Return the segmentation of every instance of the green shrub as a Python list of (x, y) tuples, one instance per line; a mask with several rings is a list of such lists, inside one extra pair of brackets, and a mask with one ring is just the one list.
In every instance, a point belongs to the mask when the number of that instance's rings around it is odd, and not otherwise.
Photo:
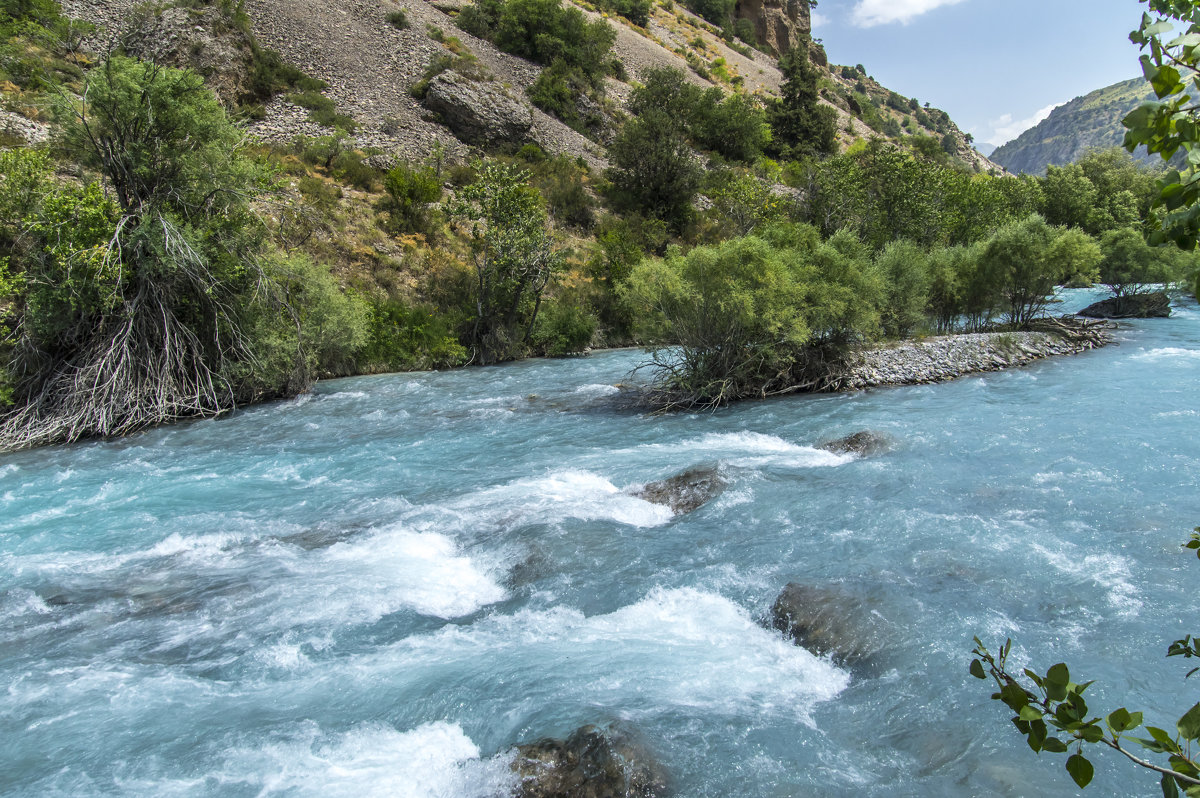
[(415, 168), (399, 163), (385, 175), (384, 182), (386, 197), (383, 206), (390, 216), (390, 229), (396, 233), (417, 233), (426, 234), (430, 231), (433, 212), (429, 205), (439, 201), (442, 193), (441, 185), (434, 171), (428, 168)]
[(649, 22), (651, 4), (649, 0), (601, 0), (597, 4), (599, 8), (609, 11), (625, 18), (639, 27), (646, 27)]
[(457, 341), (452, 320), (438, 313), (436, 309), (428, 306), (410, 306), (394, 301), (375, 302), (369, 309), (367, 341), (358, 354), (359, 364), (363, 371), (375, 372), (446, 368), (461, 365), (467, 361), (467, 350)]
[(409, 27), (406, 14), (402, 8), (395, 11), (389, 12), (386, 16), (386, 20), (389, 25), (398, 30), (404, 30)]
[(690, 10), (714, 25), (721, 27), (725, 25), (731, 20), (736, 0), (687, 0), (686, 4)]
[(928, 255), (917, 245), (907, 240), (898, 240), (888, 244), (877, 257), (875, 265), (884, 283), (884, 299), (881, 311), (882, 328), (885, 335), (894, 338), (907, 338), (925, 322), (930, 288), (930, 282)]
[(531, 342), (535, 350), (546, 356), (559, 357), (583, 353), (591, 344), (597, 330), (597, 319), (593, 314), (573, 303), (560, 299), (545, 303), (537, 318)]
[(358, 126), (352, 117), (337, 112), (335, 101), (312, 89), (294, 92), (288, 95), (288, 100), (294, 104), (309, 110), (309, 118), (319, 125), (343, 131), (347, 133), (353, 133)]

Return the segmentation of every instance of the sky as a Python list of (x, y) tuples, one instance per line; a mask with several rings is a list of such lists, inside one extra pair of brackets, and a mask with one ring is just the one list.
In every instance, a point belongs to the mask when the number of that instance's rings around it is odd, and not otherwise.
[(1141, 74), (1138, 48), (1129, 42), (1128, 33), (1137, 27), (1146, 4), (1131, 0), (821, 0), (813, 10), (814, 37), (822, 41), (833, 64), (862, 64), (869, 74), (888, 88), (945, 110), (962, 129), (974, 135), (977, 143), (1003, 144), (1044, 118), (1056, 106), (1091, 91)]

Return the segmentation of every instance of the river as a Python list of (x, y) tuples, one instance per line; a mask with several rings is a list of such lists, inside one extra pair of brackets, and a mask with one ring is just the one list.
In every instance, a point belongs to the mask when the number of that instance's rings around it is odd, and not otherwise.
[[(974, 634), (995, 645), (1012, 636), (1016, 664), (1069, 662), (1099, 710), (1126, 705), (1166, 728), (1197, 698), (1184, 661), (1163, 658), (1169, 641), (1198, 630), (1200, 562), (1179, 547), (1200, 517), (1200, 311), (1193, 299), (1176, 298), (1174, 319), (1124, 323), (1110, 348), (945, 384), (750, 402), (714, 413), (646, 417), (613, 408), (614, 387), (643, 356), (632, 350), (451, 372), (377, 376), (325, 382), (307, 397), (116, 440), (0, 455), (0, 795), (23, 796), (499, 796), (512, 786), (512, 746), (598, 722), (635, 731), (667, 770), (677, 796), (1075, 796), (1061, 756), (1032, 755), (985, 684), (967, 674)], [(869, 667), (847, 667), (793, 645), (762, 623), (777, 593), (792, 580), (855, 595), (892, 634)], [(680, 517), (629, 492), (694, 466), (717, 466), (730, 484), (709, 504)], [(1097, 750), (1094, 795), (1157, 794), (1156, 778)], [(892, 449), (871, 457), (833, 455), (816, 444), (863, 429), (886, 434)], [(1088, 292), (1067, 292), (1068, 309), (1088, 302)]]

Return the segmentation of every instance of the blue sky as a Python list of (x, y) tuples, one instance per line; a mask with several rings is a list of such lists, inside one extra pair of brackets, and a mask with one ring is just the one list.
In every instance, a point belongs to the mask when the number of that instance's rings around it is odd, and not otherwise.
[(1128, 41), (1128, 33), (1136, 28), (1146, 4), (1131, 0), (820, 0), (814, 12), (814, 36), (822, 40), (833, 64), (864, 64), (869, 74), (891, 89), (943, 109), (980, 143), (1002, 144), (1046, 116), (1053, 107), (1092, 90), (1140, 75), (1137, 48)]

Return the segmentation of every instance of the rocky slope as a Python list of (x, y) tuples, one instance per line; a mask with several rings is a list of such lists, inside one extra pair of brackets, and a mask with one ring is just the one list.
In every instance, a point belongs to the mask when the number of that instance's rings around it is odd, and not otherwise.
[[(541, 67), (505, 53), (455, 27), (454, 17), (466, 3), (461, 0), (340, 0), (244, 0), (258, 42), (281, 53), (287, 61), (330, 85), (324, 93), (357, 122), (356, 143), (408, 159), (426, 157), (439, 143), (451, 157), (465, 154), (468, 146), (409, 93), (436, 57), (447, 52), (473, 55), (504, 93), (526, 105), (525, 92), (538, 77)], [(769, 51), (777, 52), (806, 40), (810, 30), (809, 5), (801, 0), (741, 0), (734, 13), (753, 23), (764, 50), (735, 47), (724, 41), (718, 30), (677, 3), (660, 1), (653, 4), (649, 24), (642, 29), (619, 17), (603, 15), (617, 32), (614, 54), (625, 66), (627, 80), (609, 79), (608, 93), (620, 105), (629, 95), (631, 84), (653, 67), (680, 68), (693, 82), (766, 97), (777, 93), (782, 78)], [(919, 133), (950, 139), (955, 156), (981, 170), (995, 167), (973, 150), (953, 121), (935, 109), (908, 109), (907, 100), (865, 77), (825, 64), (823, 50), (814, 46), (814, 56), (824, 69), (822, 97), (838, 112), (839, 141), (846, 147), (858, 138), (878, 135), (886, 123), (893, 135)], [(165, 14), (151, 36), (170, 52), (212, 59), (228, 48), (216, 31), (206, 30), (203, 13)], [(525, 138), (550, 152), (582, 158), (593, 167), (604, 167), (603, 147), (536, 108), (528, 107), (532, 120)], [(63, 0), (64, 11), (102, 26), (92, 46), (101, 51), (112, 46), (129, 27), (135, 0)], [(250, 131), (265, 140), (283, 142), (298, 136), (328, 135), (330, 131), (309, 120), (309, 114), (280, 96)], [(387, 23), (388, 15), (400, 9), (407, 15), (408, 26), (400, 30)], [(603, 16), (585, 3), (578, 4), (592, 18)]]
[[(1125, 131), (1120, 121), (1142, 102), (1154, 98), (1153, 92), (1143, 77), (1118, 83), (1076, 98), (1054, 110), (1049, 117), (1017, 138), (996, 149), (989, 158), (1012, 173), (1043, 174), (1049, 165), (1062, 165), (1076, 161), (1088, 150), (1094, 148), (1109, 148), (1122, 145)], [(1134, 156), (1146, 162), (1162, 163), (1160, 159), (1141, 148)]]

